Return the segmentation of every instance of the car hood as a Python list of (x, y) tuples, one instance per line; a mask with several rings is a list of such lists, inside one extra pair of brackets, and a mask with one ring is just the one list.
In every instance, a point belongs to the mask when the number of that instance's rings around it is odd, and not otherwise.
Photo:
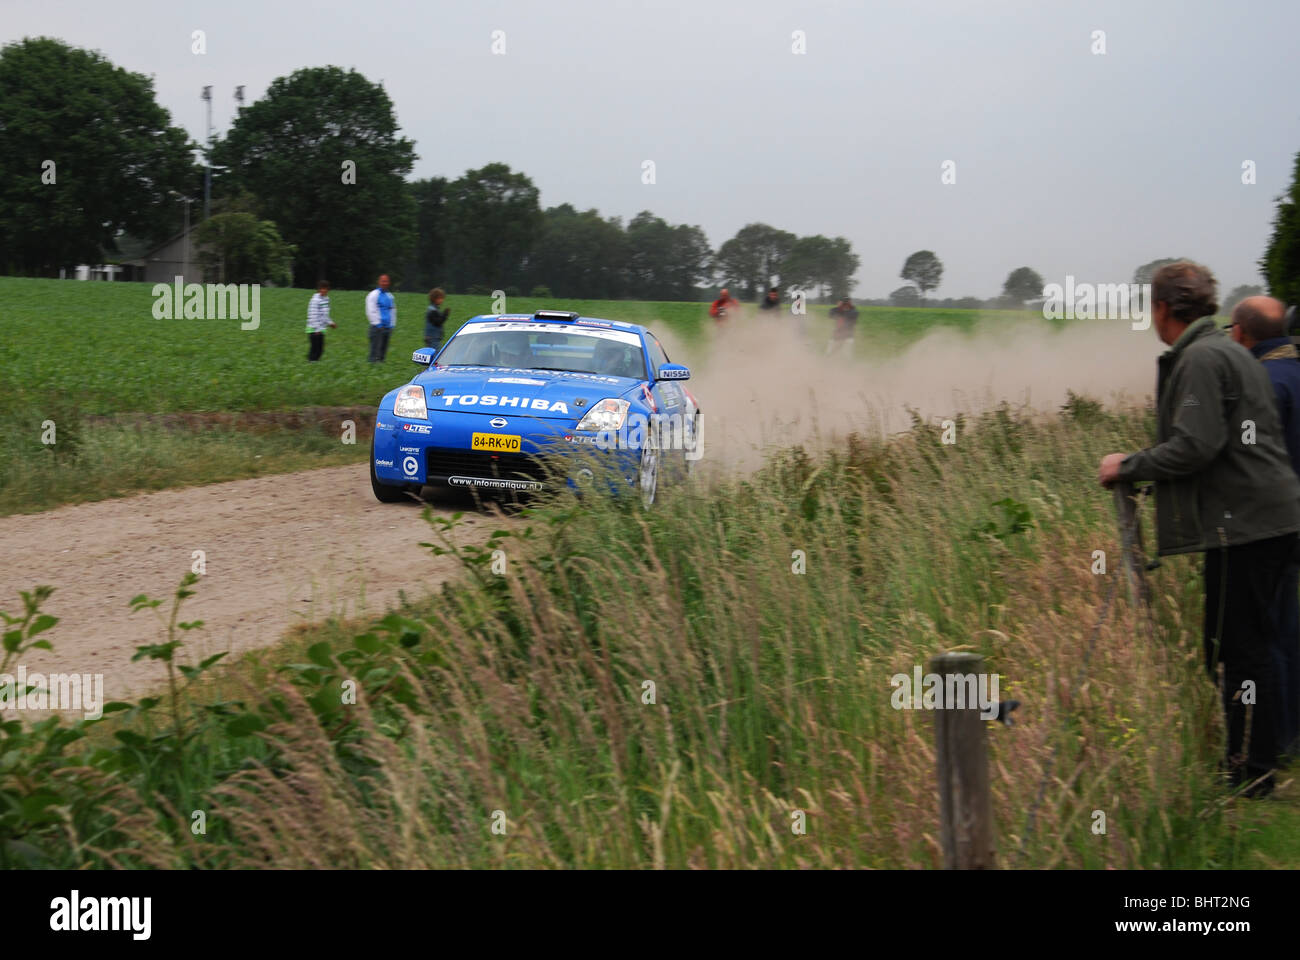
[(544, 419), (580, 419), (598, 400), (609, 397), (623, 397), (634, 391), (641, 381), (628, 378), (603, 376), (592, 374), (491, 367), (435, 366), (415, 378), (415, 382), (425, 387), (430, 415), (437, 411), (472, 413), (518, 413)]

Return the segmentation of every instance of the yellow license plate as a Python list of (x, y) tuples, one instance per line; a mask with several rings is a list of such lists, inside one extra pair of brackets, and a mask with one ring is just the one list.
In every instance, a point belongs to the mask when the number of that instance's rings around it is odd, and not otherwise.
[(474, 432), (471, 439), (471, 449), (475, 451), (482, 451), (502, 453), (516, 453), (521, 451), (521, 436), (514, 435), (489, 434)]

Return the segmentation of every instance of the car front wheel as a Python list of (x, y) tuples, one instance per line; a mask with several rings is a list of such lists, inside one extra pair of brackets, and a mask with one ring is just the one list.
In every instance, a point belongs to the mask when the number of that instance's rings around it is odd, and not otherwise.
[(653, 506), (657, 492), (660, 458), (660, 447), (657, 429), (652, 429), (647, 432), (641, 448), (638, 475), (638, 484), (642, 506), (647, 509)]
[(377, 500), (384, 503), (395, 503), (406, 499), (406, 487), (391, 486), (380, 483), (374, 467), (375, 451), (373, 437), (369, 465), (372, 490)]

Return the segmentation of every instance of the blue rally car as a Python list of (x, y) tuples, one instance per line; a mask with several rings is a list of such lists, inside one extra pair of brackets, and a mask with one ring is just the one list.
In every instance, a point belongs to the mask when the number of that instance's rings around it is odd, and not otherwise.
[(702, 452), (699, 405), (683, 383), (691, 376), (687, 367), (671, 363), (657, 338), (643, 326), (541, 309), (533, 315), (476, 316), (465, 322), (440, 349), (416, 349), (412, 361), (429, 368), (383, 397), (377, 413), (370, 468), (373, 493), (382, 502), (396, 502), (425, 486), (471, 488), (481, 493), (538, 490), (556, 481), (579, 487), (592, 478), (591, 457), (607, 462), (617, 485), (635, 488), (646, 507), (654, 502), (664, 464), (687, 471)]

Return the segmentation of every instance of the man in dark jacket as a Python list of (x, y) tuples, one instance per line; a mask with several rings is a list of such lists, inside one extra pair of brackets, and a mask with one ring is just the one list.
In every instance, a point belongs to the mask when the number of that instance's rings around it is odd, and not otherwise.
[[(1267, 296), (1254, 296), (1241, 301), (1232, 312), (1231, 337), (1262, 362), (1273, 386), (1284, 437), (1293, 469), (1300, 475), (1300, 355), (1287, 333), (1286, 311), (1282, 302)], [(1300, 564), (1293, 558), (1287, 567), (1278, 598), (1279, 627), (1282, 635), (1282, 688), (1284, 721), (1281, 743), (1285, 753), (1296, 755), (1300, 733)]]
[(445, 293), (442, 288), (435, 288), (429, 292), (429, 306), (426, 310), (425, 321), (424, 340), (425, 346), (436, 349), (440, 348), (444, 334), (444, 326), (449, 319), (450, 309), (442, 306), (445, 299)]
[(1161, 555), (1204, 551), (1206, 599), (1203, 630), (1206, 667), (1216, 681), (1222, 664), (1221, 690), (1227, 731), (1227, 766), (1233, 785), (1249, 784), (1250, 795), (1261, 796), (1272, 790), (1283, 730), (1279, 672), (1281, 639), (1276, 600), (1300, 530), (1300, 480), (1291, 468), (1268, 374), (1250, 354), (1225, 336), (1212, 319), (1217, 310), (1215, 280), (1205, 267), (1181, 260), (1158, 269), (1151, 281), (1152, 319), (1159, 338), (1172, 348), (1159, 358), (1157, 386), (1157, 444), (1134, 454), (1110, 453), (1100, 461), (1099, 480), (1106, 487), (1117, 481), (1156, 481), (1158, 549)]
[(852, 356), (854, 337), (859, 316), (859, 311), (854, 307), (849, 298), (845, 297), (841, 299), (837, 305), (829, 311), (829, 316), (835, 323), (827, 349), (827, 356), (836, 353), (842, 348), (847, 347), (847, 353)]

